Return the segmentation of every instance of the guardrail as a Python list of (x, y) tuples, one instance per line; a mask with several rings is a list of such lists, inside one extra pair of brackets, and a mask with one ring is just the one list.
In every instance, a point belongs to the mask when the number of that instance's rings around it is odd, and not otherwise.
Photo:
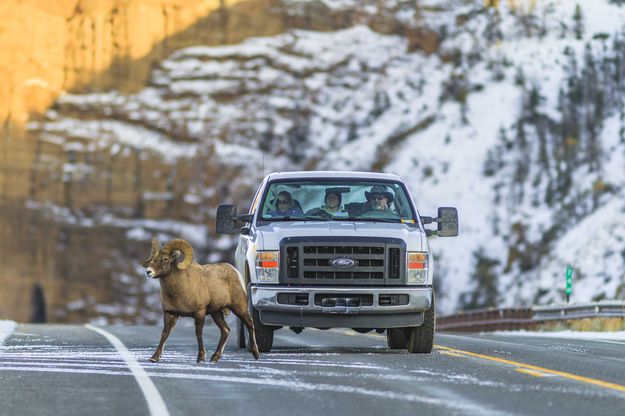
[(437, 318), (436, 323), (436, 329), (444, 331), (455, 331), (471, 332), (505, 330), (532, 329), (537, 325), (532, 319), (532, 308), (515, 308), (493, 309), (486, 309), (460, 312), (456, 314)]
[(625, 301), (606, 301), (602, 302), (559, 306), (536, 306), (532, 308), (533, 312), (533, 319), (541, 321), (553, 320), (574, 319), (601, 317), (625, 317)]
[(499, 309), (493, 308), (461, 312), (454, 314), (437, 318), (436, 324), (437, 330), (444, 331), (477, 332), (483, 331), (533, 329), (539, 325), (547, 322), (564, 321), (575, 319), (594, 318), (625, 318), (625, 301), (603, 301), (594, 303), (538, 306), (527, 308), (505, 308)]

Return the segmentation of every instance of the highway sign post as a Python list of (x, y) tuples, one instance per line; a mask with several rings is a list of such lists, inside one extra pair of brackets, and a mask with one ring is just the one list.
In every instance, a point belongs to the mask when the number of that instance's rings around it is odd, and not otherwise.
[(567, 304), (569, 303), (571, 292), (572, 294), (572, 281), (573, 269), (569, 264), (566, 269), (566, 288), (565, 286), (566, 300)]

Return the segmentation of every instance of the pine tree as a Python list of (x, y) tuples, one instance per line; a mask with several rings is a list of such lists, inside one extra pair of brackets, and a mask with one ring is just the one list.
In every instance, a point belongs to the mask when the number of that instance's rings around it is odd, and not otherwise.
[(498, 305), (498, 272), (497, 267), (500, 263), (500, 261), (487, 255), (485, 249), (481, 247), (473, 253), (475, 266), (474, 270), (470, 277), (473, 290), (462, 294), (460, 299), (461, 309), (477, 309), (496, 306)]
[(495, 176), (500, 170), (503, 166), (503, 152), (502, 148), (507, 142), (507, 138), (505, 129), (502, 126), (499, 130), (499, 143), (494, 148), (490, 149), (487, 153), (486, 159), (484, 163), (483, 170), (483, 175), (489, 177)]
[(583, 100), (580, 104), (583, 110), (585, 125), (585, 130), (580, 137), (583, 146), (585, 159), (588, 164), (591, 171), (597, 171), (601, 168), (600, 163), (601, 149), (598, 136), (603, 124), (604, 95), (603, 90), (607, 85), (601, 81), (601, 77), (598, 70), (600, 66), (596, 64), (595, 59), (590, 44), (586, 44), (582, 74), (581, 84), (583, 87)]
[(286, 132), (287, 146), (287, 151), (290, 159), (296, 164), (302, 162), (308, 145), (308, 138), (310, 130), (310, 113), (308, 109), (304, 108), (301, 104), (297, 104), (292, 116), (292, 127)]
[(358, 139), (358, 126), (354, 120), (351, 120), (348, 127), (347, 137), (346, 142), (350, 142), (354, 141)]
[(619, 117), (620, 124), (619, 133), (620, 143), (621, 143), (625, 144), (625, 108), (621, 108), (620, 114)]
[(574, 30), (576, 38), (576, 39), (581, 40), (583, 36), (584, 28), (582, 11), (580, 5), (576, 4), (574, 16), (573, 15), (574, 23)]
[(501, 26), (501, 17), (500, 12), (496, 11), (492, 13), (488, 13), (487, 18), (487, 23), (484, 31), (484, 35), (486, 39), (489, 43), (494, 43), (502, 40), (503, 36), (500, 26)]
[(516, 205), (522, 202), (524, 194), (523, 190), (529, 171), (529, 167), (530, 161), (528, 153), (528, 148), (529, 148), (524, 124), (523, 120), (519, 120), (516, 126), (516, 137), (515, 146), (519, 151), (518, 157), (516, 163), (512, 186), (511, 204)]
[(260, 136), (258, 145), (260, 150), (264, 152), (270, 152), (272, 148), (272, 144), (275, 140), (274, 131), (275, 127), (275, 123), (271, 117), (267, 119), (266, 129)]
[(374, 104), (373, 108), (371, 112), (371, 116), (376, 119), (382, 115), (386, 111), (390, 108), (390, 101), (389, 97), (387, 93), (383, 91), (379, 91), (375, 93), (374, 100)]

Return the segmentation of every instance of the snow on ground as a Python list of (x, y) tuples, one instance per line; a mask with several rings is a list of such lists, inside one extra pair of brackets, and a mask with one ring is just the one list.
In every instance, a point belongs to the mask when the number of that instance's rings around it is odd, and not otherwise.
[[(458, 295), (468, 289), (468, 278), (473, 269), (473, 252), (482, 246), (490, 258), (499, 259), (501, 267), (506, 263), (510, 225), (518, 221), (528, 226), (527, 234), (533, 242), (552, 224), (553, 212), (545, 205), (536, 206), (532, 198), (526, 198), (521, 205), (495, 204), (495, 180), (482, 175), (487, 153), (497, 144), (499, 129), (511, 128), (519, 117), (522, 92), (513, 75), (522, 69), (528, 85), (537, 85), (544, 98), (541, 110), (558, 120), (560, 116), (556, 111), (558, 92), (563, 85), (567, 60), (563, 53), (568, 46), (582, 62), (586, 42), (592, 42), (593, 48), (602, 47), (592, 38), (599, 33), (613, 34), (621, 29), (625, 20), (625, 8), (603, 1), (588, 0), (579, 2), (557, 1), (538, 1), (534, 13), (548, 30), (544, 36), (526, 35), (517, 15), (502, 4), (500, 16), (501, 41), (489, 43), (484, 36), (485, 26), (490, 23), (487, 14), (478, 14), (456, 33), (449, 36), (441, 46), (444, 51), (462, 50), (465, 55), (478, 50), (482, 57), (477, 63), (454, 69), (461, 72), (468, 85), (483, 85), (482, 90), (468, 94), (463, 122), (460, 104), (452, 100), (444, 102), (436, 111), (436, 121), (427, 128), (412, 135), (399, 149), (386, 169), (405, 177), (423, 215), (433, 215), (437, 206), (458, 206), (460, 219), (460, 236), (454, 239), (437, 239), (432, 242), (432, 248), (442, 256), (440, 263), (447, 278), (442, 287), (450, 295), (438, 304), (446, 313), (457, 306)], [(619, 194), (596, 213), (567, 232), (551, 253), (546, 253), (540, 265), (519, 281), (515, 270), (501, 278), (500, 289), (508, 293), (503, 303), (532, 302), (538, 290), (549, 289), (553, 300), (563, 283), (564, 269), (569, 262), (580, 269), (573, 296), (579, 301), (589, 301), (602, 293), (614, 296), (618, 285), (625, 281), (620, 253), (625, 236), (620, 225), (623, 221), (623, 195)], [(623, 185), (622, 172), (624, 153), (617, 143), (620, 121), (617, 116), (607, 121), (601, 139), (605, 146), (605, 175), (611, 184)], [(573, 35), (575, 4), (581, 6), (584, 30), (582, 40)], [(451, 71), (441, 64), (434, 75), (428, 77), (428, 83), (440, 83)], [(594, 180), (580, 170), (575, 186), (588, 190)], [(492, 63), (502, 64), (501, 79), (494, 79)], [(493, 228), (495, 219), (503, 235), (495, 234)], [(437, 96), (424, 97), (424, 101), (436, 102)], [(537, 192), (527, 183), (528, 194)], [(520, 291), (511, 295), (518, 285)]]
[(37, 201), (29, 200), (25, 202), (27, 208), (43, 212), (56, 221), (67, 223), (77, 226), (84, 227), (107, 226), (128, 229), (126, 236), (130, 239), (149, 242), (154, 235), (162, 240), (169, 239), (173, 234), (188, 241), (193, 245), (199, 247), (205, 247), (208, 243), (208, 225), (195, 223), (162, 219), (129, 219), (117, 217), (109, 213), (105, 213), (92, 217), (81, 217), (73, 215), (68, 208), (50, 203), (41, 203)]
[(625, 341), (625, 331), (607, 332), (593, 332), (571, 331), (571, 330), (547, 332), (533, 331), (506, 331), (484, 332), (479, 334), (484, 335), (489, 335), (493, 334), (498, 335), (518, 335), (532, 337), (547, 337), (551, 338), (574, 339), (603, 340), (610, 340)]
[(16, 322), (7, 320), (0, 320), (0, 348), (4, 343), (4, 342), (11, 334), (14, 331), (16, 327)]
[[(388, 166), (388, 170), (399, 174), (405, 179), (422, 215), (436, 215), (437, 206), (456, 206), (459, 211), (459, 237), (433, 240), (431, 244), (434, 252), (443, 256), (440, 262), (444, 265), (446, 278), (444, 282), (445, 298), (439, 304), (443, 310), (451, 310), (462, 292), (466, 290), (472, 266), (473, 251), (479, 247), (486, 249), (491, 257), (505, 257), (504, 247), (492, 239), (491, 220), (493, 194), (492, 181), (481, 177), (487, 150), (495, 143), (500, 123), (512, 122), (517, 114), (518, 90), (502, 83), (470, 97), (470, 125), (464, 125), (460, 122), (456, 104), (447, 104), (443, 106), (439, 120), (423, 132), (412, 136), (399, 151), (393, 163)], [(489, 111), (479, 110), (485, 107), (490, 107)]]
[[(114, 150), (113, 144), (121, 144), (127, 146), (152, 150), (162, 156), (165, 161), (172, 162), (181, 157), (189, 157), (195, 153), (197, 146), (193, 144), (176, 143), (161, 133), (147, 128), (115, 120), (90, 120), (67, 118), (61, 120), (45, 122), (45, 127), (48, 133), (52, 133), (50, 141), (55, 142), (54, 133), (61, 135), (69, 132), (73, 138), (92, 138), (93, 141), (85, 145), (70, 141), (64, 143), (65, 150), (79, 150), (91, 152), (110, 147)], [(29, 124), (29, 128), (38, 128), (42, 123), (34, 122)], [(75, 96), (67, 102), (80, 102), (79, 98)], [(93, 98), (87, 95), (84, 102), (92, 102)]]
[[(560, 238), (552, 252), (543, 258), (537, 274), (540, 279), (532, 286), (523, 287), (525, 297), (530, 297), (538, 289), (564, 288), (565, 282), (565, 270), (568, 264), (574, 266), (572, 302), (591, 302), (596, 294), (601, 292), (610, 293), (616, 293), (617, 287), (625, 282), (625, 273), (622, 269), (622, 261), (621, 252), (625, 238), (625, 224), (623, 220), (625, 209), (625, 195), (620, 198), (614, 198), (582, 221)], [(601, 287), (592, 287), (596, 285)]]

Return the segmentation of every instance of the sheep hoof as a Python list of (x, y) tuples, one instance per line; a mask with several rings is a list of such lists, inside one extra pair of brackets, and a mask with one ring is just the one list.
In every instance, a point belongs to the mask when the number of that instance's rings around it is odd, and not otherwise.
[(260, 356), (258, 351), (256, 350), (257, 351), (252, 351), (252, 353), (255, 359), (258, 360)]
[(216, 364), (219, 359), (221, 357), (216, 354), (214, 354), (211, 358), (210, 362), (214, 364), (215, 362)]
[(159, 361), (160, 359), (160, 357), (154, 356), (152, 356), (149, 360), (150, 362), (154, 362), (155, 363)]

